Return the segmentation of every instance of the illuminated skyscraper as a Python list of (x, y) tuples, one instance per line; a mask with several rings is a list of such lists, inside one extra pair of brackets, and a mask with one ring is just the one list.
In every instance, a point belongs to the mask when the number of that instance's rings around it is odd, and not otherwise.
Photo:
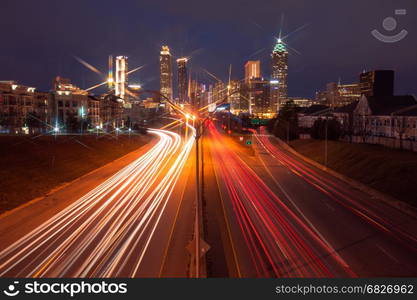
[(162, 46), (162, 49), (160, 53), (160, 93), (166, 97), (171, 100), (173, 96), (172, 75), (172, 57), (170, 53), (170, 50), (168, 46)]
[(285, 103), (288, 98), (288, 87), (287, 83), (288, 71), (288, 52), (285, 45), (280, 38), (278, 39), (271, 55), (272, 59), (272, 74), (270, 83), (271, 85), (271, 98), (273, 106), (275, 106), (278, 112), (280, 106)]
[(248, 61), (245, 65), (245, 82), (247, 83), (252, 79), (259, 78), (261, 77), (260, 62), (259, 60), (255, 61)]
[(128, 84), (128, 63), (127, 59), (129, 59), (125, 56), (117, 56), (116, 59), (116, 64), (115, 85), (115, 95), (120, 98), (124, 100), (125, 100), (126, 95), (126, 91)]
[(177, 59), (178, 75), (178, 90), (179, 102), (182, 103), (187, 103), (188, 87), (187, 64), (188, 60), (188, 59), (184, 57), (182, 58)]

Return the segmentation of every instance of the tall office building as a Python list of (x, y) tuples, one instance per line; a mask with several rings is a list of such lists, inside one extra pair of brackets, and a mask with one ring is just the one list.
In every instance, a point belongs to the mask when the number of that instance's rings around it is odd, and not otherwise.
[(275, 106), (278, 112), (280, 106), (287, 101), (288, 97), (288, 84), (287, 80), (288, 74), (288, 52), (285, 45), (281, 39), (277, 39), (275, 46), (271, 55), (272, 61), (272, 72), (270, 84), (271, 84), (271, 97), (272, 105)]
[(270, 95), (270, 83), (262, 78), (253, 78), (249, 82), (244, 84), (241, 89), (241, 97), (240, 108), (241, 112), (249, 112), (249, 114), (257, 116), (261, 118), (271, 118), (277, 113), (273, 109), (271, 104)]
[(170, 50), (168, 46), (162, 46), (162, 49), (160, 53), (160, 93), (166, 97), (171, 100), (173, 98), (172, 73), (172, 57), (170, 53)]
[(126, 91), (128, 84), (128, 58), (125, 56), (117, 56), (116, 59), (116, 64), (115, 85), (115, 95), (120, 98), (124, 100), (126, 100)]
[(245, 83), (247, 83), (252, 79), (261, 77), (260, 62), (259, 60), (255, 61), (248, 61), (245, 65)]
[(178, 94), (179, 102), (181, 103), (185, 103), (189, 101), (187, 101), (188, 89), (188, 84), (187, 65), (188, 59), (184, 57), (182, 58), (177, 59), (178, 75)]
[(394, 92), (394, 71), (390, 70), (378, 70), (374, 71), (366, 72), (360, 74), (360, 86), (361, 94), (367, 96), (392, 96)]
[(222, 103), (227, 100), (227, 88), (225, 84), (221, 81), (219, 81), (214, 84), (212, 97), (214, 102), (218, 104)]

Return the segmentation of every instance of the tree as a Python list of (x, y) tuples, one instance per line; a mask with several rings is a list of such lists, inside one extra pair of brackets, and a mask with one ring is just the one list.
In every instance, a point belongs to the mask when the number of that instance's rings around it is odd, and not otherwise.
[(298, 108), (296, 104), (291, 100), (286, 102), (280, 110), (278, 117), (276, 118), (274, 124), (270, 123), (268, 125), (274, 135), (284, 140), (290, 141), (298, 138)]
[(320, 118), (314, 122), (313, 126), (311, 129), (311, 136), (315, 139), (320, 139), (337, 140), (339, 139), (342, 133), (342, 127), (338, 120), (332, 118), (330, 119), (325, 118), (327, 119)]

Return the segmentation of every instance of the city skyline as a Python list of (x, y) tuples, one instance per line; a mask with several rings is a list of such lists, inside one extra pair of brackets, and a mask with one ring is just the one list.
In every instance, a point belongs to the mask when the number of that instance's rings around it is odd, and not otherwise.
[[(141, 22), (147, 21), (147, 29), (154, 33), (146, 37), (147, 43), (138, 43), (130, 38), (119, 41), (126, 34), (115, 28), (108, 31), (108, 35), (103, 39), (104, 32), (101, 26), (92, 24), (88, 33), (92, 43), (99, 47), (87, 47), (79, 43), (84, 34), (76, 23), (69, 38), (53, 40), (54, 34), (42, 21), (37, 21), (34, 25), (38, 30), (29, 32), (24, 40), (9, 35), (7, 29), (5, 34), (9, 41), (0, 51), (5, 58), (11, 50), (16, 52), (15, 61), (1, 59), (2, 67), (0, 74), (1, 80), (14, 80), (46, 91), (50, 89), (51, 79), (58, 75), (69, 78), (77, 78), (75, 83), (82, 88), (86, 88), (101, 80), (99, 76), (86, 69), (74, 60), (73, 55), (78, 55), (102, 71), (106, 70), (106, 58), (109, 54), (129, 56), (130, 65), (146, 65), (141, 72), (131, 76), (133, 81), (154, 89), (159, 87), (158, 54), (162, 45), (170, 45), (174, 59), (183, 56), (192, 56), (190, 63), (194, 72), (200, 72), (203, 79), (205, 75), (200, 68), (205, 68), (227, 82), (229, 64), (233, 65), (233, 78), (243, 78), (243, 70), (239, 67), (249, 60), (261, 60), (263, 70), (270, 74), (270, 63), (268, 58), (280, 31), (291, 36), (283, 39), (296, 51), (290, 51), (289, 96), (298, 97), (314, 97), (315, 92), (328, 82), (337, 81), (340, 77), (343, 83), (356, 81), (362, 70), (385, 69), (395, 69), (397, 77), (396, 94), (417, 94), (417, 89), (412, 83), (413, 70), (417, 67), (416, 59), (411, 50), (415, 37), (411, 35), (400, 43), (393, 45), (386, 45), (375, 40), (370, 34), (370, 30), (381, 25), (383, 18), (389, 15), (396, 6), (388, 5), (376, 8), (366, 19), (360, 18), (357, 23), (348, 28), (342, 21), (352, 15), (355, 10), (371, 7), (373, 3), (359, 4), (352, 4), (348, 6), (341, 21), (331, 15), (326, 15), (333, 20), (334, 30), (340, 33), (330, 38), (327, 30), (320, 19), (320, 10), (327, 9), (331, 11), (333, 4), (326, 1), (317, 4), (316, 15), (306, 16), (303, 9), (295, 16), (291, 8), (301, 4), (291, 4), (285, 1), (270, 5), (275, 14), (261, 19), (257, 9), (252, 14), (245, 10), (239, 13), (233, 23), (228, 23), (223, 13), (217, 16), (222, 25), (221, 31), (215, 26), (204, 28), (205, 25), (187, 17), (182, 18), (180, 22), (171, 16), (174, 25), (170, 37), (166, 34), (168, 30), (164, 22), (158, 22), (161, 14), (174, 8), (157, 1), (147, 5), (148, 16), (132, 20), (136, 26), (142, 27)], [(10, 28), (12, 16), (18, 14), (26, 20), (26, 24), (32, 24), (36, 19), (16, 8), (14, 3), (10, 2), (7, 5), (11, 12), (1, 21), (4, 28)], [(38, 4), (32, 9), (42, 15), (50, 11), (49, 23), (59, 22), (55, 12), (58, 8), (44, 4)], [(61, 13), (60, 17), (67, 22), (60, 22), (57, 30), (64, 30), (66, 26), (73, 23), (69, 17), (70, 12)], [(380, 53), (384, 59), (366, 55), (366, 51), (355, 50), (356, 46)], [(133, 10), (140, 14), (137, 4), (126, 4), (130, 11), (126, 13), (128, 19), (133, 18)], [(404, 17), (400, 24), (410, 30), (413, 26), (413, 17)], [(29, 56), (25, 55), (24, 46), (28, 41), (33, 41), (34, 48)], [(68, 11), (76, 8), (81, 10), (89, 8), (89, 4), (75, 3)], [(340, 59), (326, 57), (327, 51), (338, 51)], [(417, 5), (408, 1), (402, 1), (405, 7), (412, 9)], [(111, 8), (105, 0), (99, 10), (105, 11)], [(396, 60), (391, 53), (401, 51), (402, 55)], [(44, 70), (40, 76), (34, 76), (38, 68)], [(211, 16), (213, 11), (209, 8), (204, 15)], [(198, 9), (192, 5), (187, 7), (187, 11)], [(213, 48), (212, 41), (223, 46)], [(113, 18), (118, 18), (120, 13), (113, 12)], [(85, 19), (83, 13), (79, 18), (81, 23)], [(209, 84), (211, 79), (207, 77), (205, 81)], [(312, 4), (303, 4), (307, 9)], [(225, 12), (232, 8), (225, 6)], [(281, 15), (285, 16), (281, 25)], [(18, 32), (26, 32), (23, 27)], [(123, 22), (119, 26), (126, 26)]]

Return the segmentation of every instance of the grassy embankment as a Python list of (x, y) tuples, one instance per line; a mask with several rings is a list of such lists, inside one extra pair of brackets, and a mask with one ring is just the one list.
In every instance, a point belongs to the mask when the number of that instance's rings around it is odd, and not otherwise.
[[(417, 153), (388, 148), (376, 145), (355, 144), (333, 141), (329, 141), (328, 146), (328, 167), (344, 175), (354, 179), (382, 192), (392, 196), (409, 204), (417, 208)], [(291, 143), (291, 146), (300, 153), (307, 157), (316, 161), (321, 164), (324, 164), (325, 147), (324, 141), (316, 140), (298, 140)]]
[(32, 199), (43, 195), (52, 189), (64, 183), (75, 179), (128, 153), (137, 149), (145, 144), (150, 140), (150, 136), (131, 135), (133, 136), (119, 136), (118, 139), (107, 137), (101, 137), (97, 140), (95, 136), (57, 136), (56, 140), (53, 136), (46, 136), (35, 138), (24, 136), (0, 136), (0, 213), (18, 206)]

